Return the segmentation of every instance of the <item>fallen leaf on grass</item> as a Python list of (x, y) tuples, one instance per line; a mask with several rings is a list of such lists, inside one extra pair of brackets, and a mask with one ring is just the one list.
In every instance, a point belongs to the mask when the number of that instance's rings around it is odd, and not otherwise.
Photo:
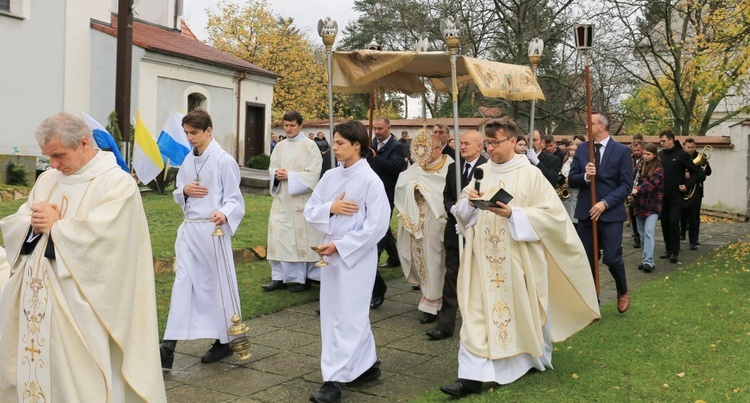
[(741, 389), (739, 388), (735, 388), (734, 387), (733, 392), (736, 393), (740, 392)]
[(685, 372), (681, 372), (681, 373), (676, 374), (677, 377), (682, 378), (685, 376)]
[(578, 374), (574, 373), (572, 376), (573, 379), (577, 379), (579, 378)]
[(665, 383), (662, 387), (664, 388), (662, 389), (668, 389), (669, 387), (669, 385)]

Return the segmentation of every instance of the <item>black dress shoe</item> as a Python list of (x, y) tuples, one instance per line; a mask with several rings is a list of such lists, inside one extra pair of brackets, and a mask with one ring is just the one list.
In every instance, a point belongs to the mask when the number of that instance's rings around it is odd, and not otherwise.
[(174, 349), (162, 344), (160, 348), (161, 367), (164, 372), (168, 372), (172, 370), (174, 358)]
[(635, 241), (634, 239), (633, 247), (637, 249), (639, 249), (641, 247), (641, 243), (640, 239), (636, 239)]
[(423, 313), (422, 316), (419, 321), (421, 324), (425, 324), (434, 323), (437, 319), (437, 315), (435, 315), (427, 313)]
[(667, 251), (668, 252), (664, 252), (661, 256), (660, 254), (659, 258), (664, 259), (670, 258), (672, 254), (671, 252)]
[(381, 362), (380, 360), (377, 360), (371, 367), (355, 379), (347, 383), (347, 386), (355, 386), (378, 379), (382, 373), (380, 368)]
[(690, 245), (690, 250), (697, 250), (698, 248), (697, 244), (694, 243)]
[(266, 291), (273, 291), (281, 289), (286, 289), (287, 285), (282, 281), (278, 280), (274, 280), (269, 283), (261, 287)]
[(644, 264), (640, 264), (637, 268), (639, 269), (637, 270), (643, 271), (645, 266)]
[(653, 272), (653, 271), (655, 267), (651, 265), (647, 264), (645, 264), (643, 270), (644, 272), (649, 273)]
[(370, 309), (376, 309), (383, 304), (384, 300), (384, 295), (380, 296), (375, 296), (371, 298)]
[(201, 358), (201, 363), (211, 363), (219, 361), (224, 358), (234, 354), (228, 343), (223, 345), (219, 340), (216, 340), (213, 345)]
[(310, 287), (311, 286), (305, 283), (299, 283), (289, 287), (289, 291), (294, 293), (307, 291)]
[(338, 382), (324, 382), (324, 383), (320, 390), (314, 393), (310, 397), (310, 401), (318, 403), (331, 403), (340, 402), (344, 386)]
[(676, 253), (674, 253), (670, 255), (669, 259), (671, 263), (677, 263), (678, 261), (678, 254)]
[(452, 333), (446, 333), (440, 330), (436, 329), (433, 329), (426, 332), (426, 335), (430, 337), (431, 340), (441, 340), (443, 339), (452, 337)]
[(400, 266), (400, 262), (398, 262), (386, 261), (386, 262), (379, 265), (377, 266), (380, 268), (393, 268), (398, 267)]
[[(481, 390), (481, 382), (473, 381), (459, 380), (453, 384), (440, 387), (440, 389), (442, 392), (452, 396), (460, 398), (479, 393)], [(471, 383), (475, 385), (469, 386), (468, 383)]]
[(421, 289), (420, 285), (416, 284), (412, 284), (412, 287), (411, 285), (412, 290), (417, 291)]

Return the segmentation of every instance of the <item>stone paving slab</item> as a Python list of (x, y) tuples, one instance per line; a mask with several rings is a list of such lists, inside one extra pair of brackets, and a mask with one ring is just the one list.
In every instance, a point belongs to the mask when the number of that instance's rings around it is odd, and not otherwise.
[[(218, 363), (200, 364), (200, 357), (210, 346), (213, 340), (182, 341), (178, 343), (173, 372), (164, 375), (169, 402), (305, 402), (322, 384), (319, 363), (320, 346), (319, 321), (315, 312), (319, 303), (313, 302), (247, 321), (252, 345), (250, 352), (252, 356), (247, 362), (239, 362), (234, 355)], [(424, 332), (433, 328), (435, 324), (424, 325), (419, 323), (420, 313), (416, 308), (422, 293), (413, 290), (401, 277), (388, 282), (388, 291), (385, 303), (378, 309), (371, 312), (371, 321), (383, 373), (381, 380), (350, 388), (344, 394), (343, 402), (378, 402), (407, 401), (454, 379), (457, 372), (457, 362), (459, 318), (454, 337), (439, 341), (429, 341)], [(641, 260), (641, 250), (633, 248), (630, 228), (624, 228), (623, 250), (629, 287), (633, 291), (650, 280), (662, 278), (679, 267), (691, 264), (701, 256), (728, 242), (742, 240), (750, 242), (750, 223), (702, 223), (701, 228), (701, 244), (697, 251), (691, 251), (688, 244), (683, 242), (678, 264), (673, 264), (658, 258), (664, 247), (658, 224), (655, 253), (656, 257), (656, 270), (652, 273), (643, 273), (636, 269)], [(606, 267), (602, 265), (600, 277), (602, 304), (614, 300), (616, 293), (613, 280)], [(632, 309), (624, 315), (617, 314), (615, 305), (609, 304), (602, 308), (602, 316), (627, 320), (627, 316), (637, 314), (637, 309)], [(637, 294), (633, 298), (634, 308), (638, 305)]]

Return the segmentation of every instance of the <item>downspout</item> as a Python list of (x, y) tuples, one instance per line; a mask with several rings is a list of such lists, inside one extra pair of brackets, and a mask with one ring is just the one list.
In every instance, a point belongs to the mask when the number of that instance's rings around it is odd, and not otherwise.
[(241, 77), (238, 78), (237, 89), (237, 104), (236, 108), (237, 112), (236, 125), (236, 147), (235, 158), (240, 166), (244, 165), (240, 161), (239, 157), (240, 153), (240, 133), (241, 99), (241, 82), (247, 78), (247, 73), (243, 72)]
[(181, 25), (182, 24), (178, 25), (179, 21), (179, 18), (182, 14), (183, 10), (183, 0), (175, 0), (174, 29), (179, 31), (180, 29), (181, 31)]

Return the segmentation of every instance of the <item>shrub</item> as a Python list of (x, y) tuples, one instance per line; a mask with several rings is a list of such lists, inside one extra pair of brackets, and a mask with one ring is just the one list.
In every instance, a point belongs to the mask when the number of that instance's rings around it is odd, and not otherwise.
[(21, 164), (17, 164), (11, 161), (7, 166), (7, 184), (10, 185), (28, 186), (27, 173), (26, 167)]
[(262, 155), (255, 156), (249, 159), (247, 163), (247, 167), (253, 169), (268, 170), (270, 163), (270, 156), (266, 154), (260, 154)]

